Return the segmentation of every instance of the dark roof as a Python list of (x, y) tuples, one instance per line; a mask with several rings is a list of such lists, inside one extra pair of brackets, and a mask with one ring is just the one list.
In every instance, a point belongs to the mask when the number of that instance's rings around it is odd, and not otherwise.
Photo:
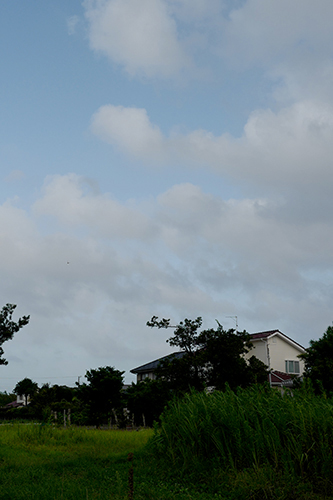
[(295, 344), (301, 348), (302, 350), (306, 350), (305, 349), (302, 345), (297, 342), (293, 340), (289, 337), (277, 329), (276, 330), (272, 330), (261, 332), (250, 334), (252, 340), (262, 339), (267, 338), (274, 334), (278, 334), (283, 337), (287, 339), (291, 342)]
[(250, 334), (251, 338), (253, 339), (257, 339), (266, 338), (274, 334), (275, 333), (282, 333), (278, 330), (269, 330), (271, 331), (267, 331)]
[(129, 371), (134, 374), (141, 373), (145, 373), (150, 372), (155, 370), (160, 363), (162, 361), (166, 360), (170, 360), (170, 361), (175, 358), (181, 358), (186, 354), (186, 351), (176, 352), (160, 358), (156, 360), (140, 366)]

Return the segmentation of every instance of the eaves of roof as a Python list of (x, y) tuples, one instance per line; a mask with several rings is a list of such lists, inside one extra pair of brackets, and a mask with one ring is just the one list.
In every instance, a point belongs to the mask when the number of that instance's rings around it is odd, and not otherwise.
[(155, 370), (160, 363), (162, 361), (166, 360), (170, 360), (170, 361), (175, 358), (181, 359), (186, 353), (185, 351), (180, 351), (182, 352), (178, 352), (172, 353), (166, 356), (159, 358), (158, 359), (130, 370), (130, 372), (134, 374), (141, 373), (147, 373)]

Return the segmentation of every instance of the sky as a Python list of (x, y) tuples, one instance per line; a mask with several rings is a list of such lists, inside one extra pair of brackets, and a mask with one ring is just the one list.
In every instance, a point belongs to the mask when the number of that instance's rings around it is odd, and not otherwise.
[(214, 327), (217, 320), (227, 329), (236, 327), (252, 333), (276, 328), (307, 348), (311, 339), (319, 339), (333, 320), (333, 208), (332, 185), (333, 131), (333, 3), (329, 0), (93, 0), (76, 1), (2, 0), (0, 7), (0, 117), (0, 308), (7, 303), (17, 304), (14, 320), (30, 313), (30, 323), (3, 345), (8, 366), (0, 366), (0, 391), (11, 391), (25, 376), (37, 382), (73, 386), (88, 370), (110, 365), (123, 372), (126, 384), (135, 380), (129, 370), (171, 352), (166, 340), (173, 331), (149, 329), (145, 323), (154, 315), (171, 319), (173, 323), (202, 316), (204, 329)]

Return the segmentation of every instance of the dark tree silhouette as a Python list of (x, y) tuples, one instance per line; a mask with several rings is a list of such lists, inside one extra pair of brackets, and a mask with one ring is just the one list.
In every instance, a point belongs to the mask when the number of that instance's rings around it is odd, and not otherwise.
[(13, 392), (17, 395), (23, 396), (25, 400), (25, 405), (27, 405), (29, 396), (32, 397), (38, 390), (38, 384), (34, 382), (30, 379), (28, 378), (24, 378), (24, 379), (18, 382), (15, 387)]
[(310, 347), (305, 350), (307, 351), (299, 356), (305, 363), (304, 377), (310, 379), (317, 393), (325, 391), (329, 393), (333, 394), (333, 326), (329, 326), (323, 336), (318, 340), (310, 340)]
[(185, 354), (181, 357), (169, 357), (161, 362), (156, 371), (156, 377), (169, 382), (173, 390), (184, 392), (191, 388), (199, 390), (211, 386), (223, 390), (227, 383), (232, 389), (239, 386), (245, 387), (255, 383), (263, 383), (267, 381), (268, 371), (267, 366), (253, 355), (248, 362), (244, 356), (252, 349), (251, 338), (247, 331), (239, 332), (233, 329), (225, 330), (218, 321), (216, 329), (200, 330), (202, 323), (201, 316), (193, 320), (186, 319), (174, 327), (170, 327), (170, 320), (166, 319), (160, 320), (155, 316), (146, 324), (151, 327), (164, 328), (174, 328), (174, 334), (166, 341), (172, 346), (179, 347)]
[(77, 386), (77, 396), (87, 408), (90, 422), (98, 426), (103, 423), (107, 423), (108, 419), (113, 416), (115, 411), (121, 407), (122, 399), (121, 391), (123, 386), (123, 374), (125, 373), (115, 369), (114, 367), (107, 366), (94, 369), (88, 370), (85, 376), (89, 384), (82, 384)]
[(0, 312), (0, 365), (7, 365), (8, 361), (5, 359), (3, 357), (4, 352), (1, 346), (5, 342), (12, 339), (15, 333), (19, 331), (21, 328), (29, 323), (30, 316), (24, 316), (16, 322), (12, 320), (13, 313), (17, 305), (11, 304), (6, 304)]

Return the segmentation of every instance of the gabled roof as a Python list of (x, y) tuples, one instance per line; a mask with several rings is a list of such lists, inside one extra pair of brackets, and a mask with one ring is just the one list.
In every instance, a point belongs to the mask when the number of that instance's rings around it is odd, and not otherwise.
[(180, 352), (176, 352), (163, 357), (159, 358), (156, 360), (140, 366), (129, 371), (134, 374), (141, 373), (146, 373), (154, 371), (160, 363), (162, 361), (166, 360), (170, 360), (170, 361), (175, 358), (181, 358), (187, 353), (184, 351)]
[(254, 340), (256, 339), (267, 338), (278, 332), (280, 333), (282, 333), (278, 331), (280, 330), (268, 330), (270, 331), (266, 331), (257, 333), (250, 334), (251, 338)]
[(305, 351), (305, 349), (303, 346), (296, 342), (286, 335), (278, 330), (271, 330), (267, 331), (250, 334), (251, 338), (252, 341), (271, 338), (272, 337), (277, 335), (278, 336), (282, 338), (290, 344), (291, 344), (303, 351)]

